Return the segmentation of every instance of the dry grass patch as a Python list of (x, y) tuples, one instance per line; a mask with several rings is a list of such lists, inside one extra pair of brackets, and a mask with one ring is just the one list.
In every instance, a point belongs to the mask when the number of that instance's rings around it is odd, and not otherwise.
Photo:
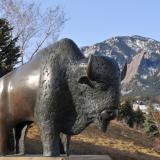
[[(113, 121), (110, 125), (108, 129), (107, 133), (103, 133), (98, 130), (95, 125), (92, 125), (85, 130), (79, 135), (75, 136), (73, 136), (71, 146), (71, 154), (109, 154), (113, 159), (118, 160), (159, 160), (160, 158), (160, 154), (156, 151), (153, 149), (154, 145), (155, 138), (146, 136), (142, 131), (139, 131), (129, 128), (124, 124), (118, 123), (120, 122)], [(31, 129), (29, 129), (27, 137), (27, 151), (30, 153), (40, 153), (42, 150), (38, 129), (34, 124)]]

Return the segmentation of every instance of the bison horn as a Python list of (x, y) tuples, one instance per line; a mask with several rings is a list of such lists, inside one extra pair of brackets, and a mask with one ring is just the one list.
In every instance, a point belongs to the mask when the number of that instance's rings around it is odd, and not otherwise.
[(121, 80), (122, 82), (124, 78), (125, 78), (127, 70), (127, 64), (126, 62), (121, 73)]
[(87, 69), (87, 75), (90, 80), (91, 80), (95, 79), (93, 77), (93, 70), (92, 66), (93, 60), (93, 56), (92, 54), (89, 58)]

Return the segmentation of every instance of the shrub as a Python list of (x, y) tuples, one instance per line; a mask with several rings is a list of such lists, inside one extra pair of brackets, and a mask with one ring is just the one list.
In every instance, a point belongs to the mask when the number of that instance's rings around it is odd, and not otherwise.
[(135, 127), (138, 128), (143, 128), (143, 126), (145, 119), (144, 113), (138, 108), (138, 110), (137, 111), (133, 111), (133, 116), (134, 120), (133, 118), (134, 123), (133, 121)]
[(133, 119), (134, 121), (133, 115), (133, 111), (131, 101), (128, 97), (124, 102), (122, 102), (119, 108), (118, 116), (118, 120), (121, 121), (123, 121), (129, 125), (129, 127), (133, 127)]
[(151, 136), (159, 136), (160, 134), (160, 133), (157, 126), (155, 121), (152, 120), (150, 116), (147, 115), (144, 123), (144, 129), (147, 134)]

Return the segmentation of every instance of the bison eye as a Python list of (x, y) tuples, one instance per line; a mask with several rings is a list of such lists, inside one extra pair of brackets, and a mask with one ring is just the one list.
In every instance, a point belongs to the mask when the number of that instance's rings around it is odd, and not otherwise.
[(83, 76), (79, 78), (81, 79), (78, 80), (78, 83), (82, 84), (86, 84), (92, 88), (94, 88), (94, 86), (90, 80), (89, 80), (87, 76)]

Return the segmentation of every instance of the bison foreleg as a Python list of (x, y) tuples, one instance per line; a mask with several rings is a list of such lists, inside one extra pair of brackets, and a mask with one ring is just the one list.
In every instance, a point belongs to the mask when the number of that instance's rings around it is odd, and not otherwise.
[(60, 140), (59, 132), (55, 131), (57, 130), (52, 130), (52, 129), (51, 125), (45, 124), (39, 124), (39, 126), (41, 133), (41, 137), (43, 148), (43, 156), (60, 156), (60, 148), (59, 144)]

